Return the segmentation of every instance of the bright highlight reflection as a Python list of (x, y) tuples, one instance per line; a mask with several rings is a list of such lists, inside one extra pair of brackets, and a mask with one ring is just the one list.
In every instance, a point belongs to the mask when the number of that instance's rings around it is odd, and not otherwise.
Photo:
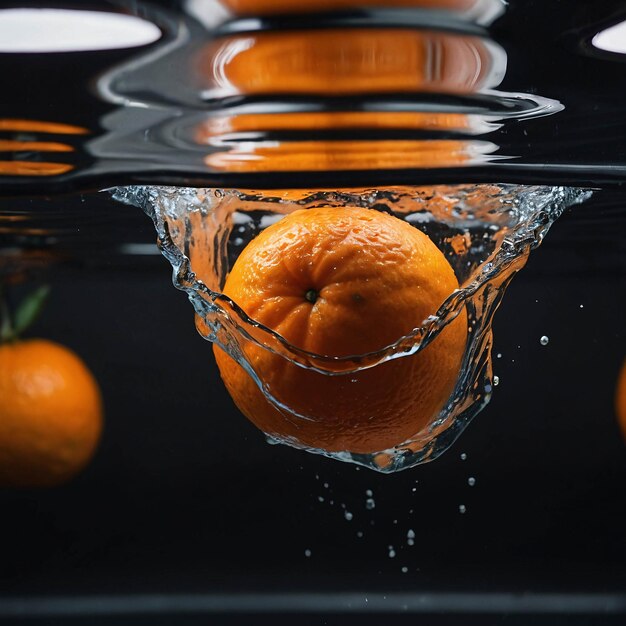
[(626, 54), (626, 21), (621, 22), (602, 31), (594, 36), (592, 43), (596, 48), (610, 52), (622, 54)]
[(155, 41), (161, 37), (161, 30), (154, 24), (134, 16), (98, 11), (20, 8), (0, 10), (0, 53), (66, 52), (113, 49), (142, 46)]

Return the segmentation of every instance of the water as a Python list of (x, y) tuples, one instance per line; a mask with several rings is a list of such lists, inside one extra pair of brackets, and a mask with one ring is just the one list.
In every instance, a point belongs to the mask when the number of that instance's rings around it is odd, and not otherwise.
[[(277, 396), (267, 383), (270, 373), (258, 370), (248, 356), (248, 343), (274, 352), (290, 362), (323, 375), (349, 376), (397, 358), (406, 358), (428, 346), (463, 307), (467, 310), (470, 334), (455, 388), (441, 412), (430, 417), (427, 427), (391, 448), (363, 455), (349, 450), (338, 452), (309, 447), (297, 439), (271, 435), (274, 440), (388, 473), (434, 459), (447, 449), (478, 411), (489, 401), (494, 383), (491, 371), (491, 320), (511, 278), (525, 263), (530, 250), (539, 245), (553, 222), (567, 206), (587, 200), (591, 193), (574, 188), (491, 185), (345, 190), (334, 192), (284, 191), (250, 193), (227, 189), (138, 187), (112, 189), (114, 199), (142, 208), (154, 221), (162, 252), (172, 265), (174, 285), (187, 293), (197, 316), (196, 326), (204, 338), (219, 345), (243, 367), (271, 403), (293, 421), (317, 419)], [(446, 256), (455, 271), (460, 286), (423, 325), (379, 352), (340, 358), (306, 352), (289, 343), (277, 333), (248, 317), (238, 304), (220, 293), (227, 276), (240, 251), (260, 232), (291, 211), (319, 206), (359, 207), (388, 211), (423, 230)]]
[[(345, 186), (347, 167), (352, 185), (370, 185), (372, 166), (381, 185), (411, 182), (494, 182), (594, 185), (616, 185), (623, 179), (626, 157), (619, 133), (623, 132), (620, 98), (623, 78), (612, 62), (601, 63), (584, 37), (601, 17), (583, 3), (564, 22), (557, 2), (502, 3), (481, 1), (480, 17), (452, 12), (370, 11), (309, 16), (303, 31), (301, 18), (273, 17), (262, 20), (239, 19), (215, 30), (224, 13), (215, 11), (215, 2), (189, 2), (186, 13), (170, 11), (166, 2), (146, 6), (133, 1), (127, 8), (157, 23), (164, 32), (162, 40), (147, 48), (82, 54), (79, 68), (71, 55), (20, 55), (23, 71), (12, 88), (23, 95), (21, 108), (9, 107), (2, 126), (14, 129), (8, 138), (21, 141), (53, 139), (67, 146), (70, 152), (21, 151), (19, 163), (52, 163), (50, 171), (7, 170), (2, 187), (14, 193), (91, 188), (136, 181), (255, 188), (284, 187), (284, 166), (296, 171), (290, 177), (291, 186)], [(445, 61), (439, 69), (417, 63), (426, 48), (440, 49)], [(46, 132), (42, 124), (10, 125), (13, 118), (70, 124), (72, 128)], [(40, 90), (55, 94), (43, 117), (36, 98)], [(358, 153), (375, 150), (388, 155), (376, 162), (370, 157), (352, 164)], [(254, 80), (246, 80), (240, 69), (242, 63), (255, 63)], [(72, 75), (62, 91), (54, 88), (58, 76)], [(281, 40), (276, 31), (288, 34), (295, 28), (299, 36)], [(345, 63), (333, 66), (333, 48)], [(288, 156), (295, 148), (303, 157), (296, 162)], [(597, 10), (612, 18), (610, 5)], [(13, 59), (7, 55), (2, 60), (9, 71)], [(284, 50), (291, 63), (277, 61)], [(323, 147), (323, 159), (311, 144)]]
[[(116, 3), (159, 23), (167, 36), (152, 48), (62, 55), (0, 55), (0, 65), (11, 79), (1, 106), (0, 139), (21, 142), (21, 151), (4, 151), (0, 193), (0, 277), (14, 299), (42, 281), (52, 285), (50, 305), (31, 332), (73, 347), (93, 369), (105, 396), (105, 433), (98, 455), (77, 481), (54, 491), (0, 491), (0, 622), (26, 614), (43, 624), (75, 614), (112, 623), (171, 616), (173, 621), (268, 614), (275, 624), (292, 623), (294, 614), (361, 624), (387, 617), (410, 624), (427, 612), (430, 623), (525, 623), (530, 612), (537, 623), (619, 624), (624, 616), (625, 552), (618, 520), (623, 519), (626, 459), (613, 405), (617, 374), (626, 353), (623, 324), (625, 140), (622, 63), (592, 50), (588, 42), (599, 27), (621, 18), (623, 5), (617, 2), (510, 1), (507, 6), (478, 2), (477, 14), (445, 18), (446, 34), (458, 33), (481, 59), (496, 59), (475, 92), (454, 90), (445, 72), (435, 90), (330, 94), (289, 93), (296, 85), (282, 83), (280, 93), (216, 94), (214, 76), (201, 75), (189, 59), (205, 59), (210, 48), (292, 27), (399, 24), (390, 11), (235, 21), (211, 42), (199, 19), (208, 15), (203, 2)], [(136, 198), (140, 189), (163, 201), (172, 186), (190, 190), (226, 191), (242, 210), (227, 211), (216, 250), (227, 250), (201, 279), (215, 292), (240, 249), (288, 200), (266, 201), (284, 187), (339, 203), (371, 189), (392, 212), (429, 231), (448, 252), (463, 282), (480, 276), (488, 255), (501, 251), (505, 233), (520, 243), (513, 256), (527, 262), (510, 283), (487, 332), (500, 386), (488, 369), (467, 401), (481, 407), (491, 380), (491, 401), (471, 423), (453, 413), (444, 426), (460, 440), (436, 460), (390, 476), (283, 446), (271, 446), (236, 410), (223, 388), (208, 347), (194, 331), (193, 310), (166, 277), (172, 269), (155, 244), (155, 224), (140, 210), (99, 191), (113, 186)], [(454, 231), (450, 215), (439, 232), (429, 211), (412, 210), (419, 187), (447, 187), (455, 204), (461, 189), (484, 190), (483, 184), (509, 190), (499, 198), (537, 198), (546, 212), (536, 234), (528, 211), (521, 216), (505, 208)], [(322, 170), (289, 172), (245, 171), (251, 162), (279, 168), (289, 145), (310, 156), (311, 140), (325, 146)], [(594, 190), (590, 198), (561, 211), (579, 189)], [(41, 141), (69, 146), (72, 151), (42, 152)], [(433, 38), (429, 44), (450, 51), (450, 38)], [(525, 253), (545, 232), (551, 229), (536, 252)], [(442, 16), (430, 15), (430, 29), (442, 25)], [(350, 143), (359, 142), (367, 159), (355, 154)], [(479, 235), (495, 219), (499, 230)], [(194, 307), (205, 300), (191, 288)], [(233, 334), (241, 323), (231, 308)], [(374, 148), (387, 156), (374, 163)], [(403, 12), (402, 27), (415, 26)], [(301, 121), (316, 121), (313, 133)], [(345, 169), (353, 161), (366, 169)]]

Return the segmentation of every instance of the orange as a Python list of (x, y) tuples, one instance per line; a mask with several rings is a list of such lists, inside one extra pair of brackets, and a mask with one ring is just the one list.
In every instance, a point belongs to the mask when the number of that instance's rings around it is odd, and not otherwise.
[[(388, 214), (369, 209), (322, 207), (296, 211), (265, 230), (241, 252), (222, 290), (254, 320), (275, 331), (295, 347), (320, 355), (343, 358), (382, 350), (421, 325), (459, 285), (453, 271), (444, 256), (424, 233)], [(330, 451), (373, 453), (401, 444), (427, 427), (438, 415), (455, 387), (467, 341), (467, 318), (464, 308), (428, 346), (412, 355), (406, 356), (354, 373), (320, 373), (303, 368), (273, 352), (249, 342), (244, 349), (248, 361), (276, 399), (295, 413), (280, 411), (268, 401), (245, 370), (217, 346), (214, 350), (223, 381), (239, 409), (265, 433), (302, 445)]]
[(618, 420), (624, 436), (626, 439), (626, 360), (622, 367), (618, 379), (615, 400), (615, 407)]
[(67, 348), (46, 340), (26, 340), (0, 345), (0, 487), (34, 487), (58, 485), (70, 479), (83, 469), (93, 455), (101, 435), (102, 425), (102, 406), (99, 388), (93, 376), (79, 357)]

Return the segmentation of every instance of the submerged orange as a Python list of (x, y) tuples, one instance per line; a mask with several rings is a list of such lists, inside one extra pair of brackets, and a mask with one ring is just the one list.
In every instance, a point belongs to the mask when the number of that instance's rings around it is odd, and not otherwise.
[(52, 486), (65, 482), (81, 471), (91, 458), (99, 441), (102, 427), (102, 408), (99, 388), (93, 376), (81, 359), (68, 348), (46, 340), (28, 340), (7, 343), (0, 346), (0, 487), (31, 487)]
[[(423, 324), (458, 286), (455, 274), (442, 253), (426, 235), (407, 223), (388, 214), (371, 209), (322, 207), (296, 211), (265, 230), (241, 252), (222, 290), (252, 318), (275, 331), (295, 347), (325, 356), (346, 357), (381, 350)], [(467, 339), (467, 320), (464, 308), (424, 350), (352, 374), (326, 374), (307, 370), (266, 349), (249, 343), (244, 350), (248, 361), (275, 398), (294, 413), (279, 410), (269, 402), (243, 368), (217, 346), (214, 351), (223, 381), (239, 409), (265, 433), (306, 446), (332, 451), (372, 453), (398, 445), (420, 432), (436, 417), (453, 391), (461, 366)]]

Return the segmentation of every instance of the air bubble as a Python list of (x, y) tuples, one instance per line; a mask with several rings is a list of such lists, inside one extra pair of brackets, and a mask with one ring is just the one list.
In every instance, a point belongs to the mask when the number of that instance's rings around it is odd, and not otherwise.
[(351, 521), (353, 518), (353, 514), (350, 512), (346, 510), (344, 513), (344, 516), (347, 521)]
[(466, 513), (466, 509), (467, 510), (465, 505), (461, 504), (458, 508), (459, 508), (459, 513), (464, 514)]
[(540, 343), (543, 347), (544, 346), (548, 345), (549, 341), (549, 337), (544, 335), (540, 339)]
[(473, 477), (469, 477), (467, 481), (469, 486), (474, 487), (476, 483), (476, 479)]
[(495, 375), (493, 377), (493, 385), (494, 387), (499, 385), (500, 381), (499, 376)]

